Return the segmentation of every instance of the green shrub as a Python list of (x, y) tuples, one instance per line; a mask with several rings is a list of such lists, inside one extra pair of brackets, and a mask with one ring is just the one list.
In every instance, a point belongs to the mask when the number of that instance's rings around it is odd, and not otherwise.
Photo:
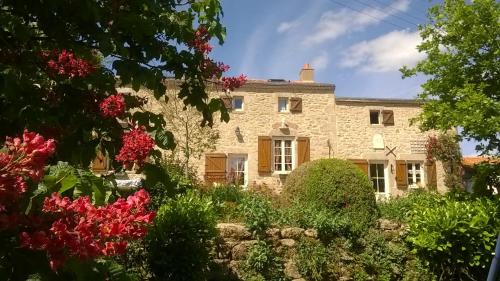
[(276, 253), (270, 244), (263, 240), (259, 239), (256, 244), (255, 244), (250, 248), (245, 261), (245, 273), (244, 280), (250, 281), (251, 280), (279, 281), (286, 280), (283, 269), (283, 263), (281, 258)]
[(299, 241), (296, 249), (297, 253), (295, 257), (296, 265), (299, 272), (305, 279), (313, 281), (329, 280), (327, 269), (329, 259), (329, 255), (328, 251), (323, 244), (317, 241), (309, 239), (303, 239)]
[(178, 164), (164, 161), (159, 165), (146, 164), (144, 168), (144, 173), (146, 177), (144, 186), (151, 196), (151, 202), (150, 206), (154, 209), (158, 209), (165, 201), (176, 196), (196, 187), (196, 182), (189, 175), (185, 175), (183, 170)]
[(322, 159), (306, 163), (300, 166), (291, 173), (288, 177), (283, 191), (283, 195), (286, 201), (305, 206), (315, 206), (329, 210), (333, 213), (342, 216), (351, 221), (351, 228), (356, 232), (360, 233), (372, 225), (378, 215), (378, 211), (376, 206), (374, 190), (371, 183), (363, 172), (353, 164), (347, 161), (338, 159)]
[(378, 205), (380, 211), (381, 217), (391, 220), (399, 222), (407, 222), (409, 218), (411, 211), (414, 206), (432, 206), (438, 202), (441, 196), (435, 193), (431, 192), (417, 190), (409, 193), (407, 196), (403, 197), (391, 198), (390, 200), (379, 202)]
[(202, 197), (193, 190), (174, 199), (167, 199), (158, 211), (154, 226), (148, 237), (150, 257), (149, 258), (150, 266), (156, 278), (162, 280), (203, 280), (210, 260), (210, 251), (213, 245), (213, 241), (217, 234), (216, 227), (216, 218), (213, 206), (212, 201), (206, 197)]
[(492, 253), (500, 227), (500, 202), (496, 200), (490, 200), (483, 198), (467, 199), (461, 196), (446, 196), (437, 204), (431, 207), (425, 206), (416, 206), (412, 212), (409, 223), (410, 229), (407, 239), (417, 255), (425, 261), (427, 266), (438, 276), (442, 276), (447, 280), (469, 280), (470, 276), (477, 280), (485, 280), (486, 275), (492, 258)]
[(214, 202), (222, 203), (225, 202), (229, 202), (240, 203), (246, 195), (246, 194), (245, 190), (244, 192), (241, 186), (233, 185), (219, 185), (213, 187), (209, 189), (208, 193), (211, 197)]
[(238, 207), (238, 211), (244, 219), (245, 224), (251, 232), (259, 236), (263, 236), (265, 232), (271, 225), (275, 217), (275, 211), (270, 201), (264, 198), (255, 195), (253, 196), (249, 196), (244, 199)]

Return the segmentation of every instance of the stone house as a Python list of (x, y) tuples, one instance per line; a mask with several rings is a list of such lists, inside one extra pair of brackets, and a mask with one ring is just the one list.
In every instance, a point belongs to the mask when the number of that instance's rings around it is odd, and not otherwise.
[(305, 64), (299, 75), (299, 81), (271, 80), (250, 80), (242, 87), (221, 97), (230, 113), (230, 122), (217, 124), (220, 136), (215, 151), (207, 153), (197, 164), (199, 177), (208, 183), (221, 182), (239, 182), (244, 186), (265, 185), (279, 192), (290, 172), (303, 163), (312, 160), (332, 157), (350, 160), (361, 168), (372, 181), (378, 197), (399, 196), (410, 189), (433, 186), (444, 192), (442, 167), (438, 164), (425, 162), (425, 143), (430, 132), (420, 132), (417, 126), (410, 126), (410, 119), (419, 113), (421, 104), (417, 100), (389, 99), (348, 98), (336, 97), (334, 84), (314, 83), (314, 70)]
[[(250, 80), (242, 87), (230, 93), (213, 93), (222, 99), (230, 114), (230, 121), (226, 123), (222, 122), (214, 124), (214, 129), (218, 131), (219, 137), (216, 141), (214, 151), (206, 151), (200, 159), (192, 159), (191, 164), (197, 172), (199, 178), (208, 184), (219, 183), (238, 183), (245, 187), (264, 185), (280, 193), (288, 174), (304, 162), (325, 158), (339, 158), (351, 161), (364, 171), (373, 183), (377, 198), (386, 198), (392, 196), (399, 196), (411, 189), (432, 187), (443, 193), (446, 190), (443, 183), (443, 170), (440, 163), (427, 163), (425, 152), (425, 144), (428, 136), (435, 132), (421, 132), (416, 125), (410, 125), (410, 119), (417, 116), (421, 109), (421, 103), (415, 100), (405, 99), (381, 99), (336, 97), (334, 84), (320, 83), (314, 82), (314, 70), (306, 64), (300, 72), (298, 81), (288, 81), (280, 79), (260, 80)], [(162, 107), (153, 99), (148, 99), (152, 101), (147, 109), (153, 111), (161, 111)], [(146, 97), (149, 92), (142, 90), (135, 94)], [(118, 92), (134, 92), (128, 88), (119, 88)], [(173, 131), (174, 135), (183, 133)]]

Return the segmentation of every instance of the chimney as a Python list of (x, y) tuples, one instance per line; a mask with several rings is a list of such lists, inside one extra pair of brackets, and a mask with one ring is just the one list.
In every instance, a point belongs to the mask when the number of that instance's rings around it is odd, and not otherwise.
[(302, 69), (300, 70), (299, 77), (299, 81), (304, 82), (314, 82), (314, 69), (310, 67), (310, 65), (306, 63), (307, 64), (304, 64)]

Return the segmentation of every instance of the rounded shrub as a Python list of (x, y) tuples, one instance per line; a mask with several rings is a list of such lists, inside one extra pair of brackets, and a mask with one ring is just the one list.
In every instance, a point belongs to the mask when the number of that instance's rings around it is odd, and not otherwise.
[(321, 159), (303, 164), (296, 169), (288, 176), (282, 195), (285, 201), (305, 206), (328, 210), (339, 216), (343, 217), (352, 222), (351, 229), (355, 232), (360, 233), (372, 224), (378, 216), (378, 210), (376, 204), (374, 191), (371, 183), (365, 174), (356, 166), (348, 161), (337, 159)]

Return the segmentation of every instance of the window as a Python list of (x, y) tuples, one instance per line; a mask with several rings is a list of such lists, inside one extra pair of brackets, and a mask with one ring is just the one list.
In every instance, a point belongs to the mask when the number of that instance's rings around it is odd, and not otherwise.
[(287, 112), (289, 111), (288, 104), (288, 98), (284, 97), (279, 97), (278, 100), (278, 112)]
[(382, 163), (370, 163), (369, 171), (370, 179), (372, 182), (374, 188), (377, 193), (384, 193), (386, 192), (385, 183), (385, 171), (384, 164)]
[(414, 163), (407, 163), (407, 175), (408, 185), (411, 187), (416, 187), (422, 184), (423, 180), (422, 163), (416, 162)]
[(229, 163), (228, 168), (227, 179), (228, 183), (230, 183), (242, 186), (246, 186), (248, 181), (247, 172), (247, 155), (229, 155), (228, 161)]
[(370, 124), (380, 124), (380, 120), (379, 120), (380, 115), (380, 111), (376, 110), (377, 111), (374, 110), (370, 111)]
[(243, 110), (244, 102), (243, 97), (239, 96), (236, 96), (232, 98), (232, 107), (234, 111), (241, 111)]
[(276, 139), (273, 141), (274, 145), (274, 172), (282, 172), (286, 173), (292, 171), (292, 164), (293, 154), (292, 147), (292, 139)]

